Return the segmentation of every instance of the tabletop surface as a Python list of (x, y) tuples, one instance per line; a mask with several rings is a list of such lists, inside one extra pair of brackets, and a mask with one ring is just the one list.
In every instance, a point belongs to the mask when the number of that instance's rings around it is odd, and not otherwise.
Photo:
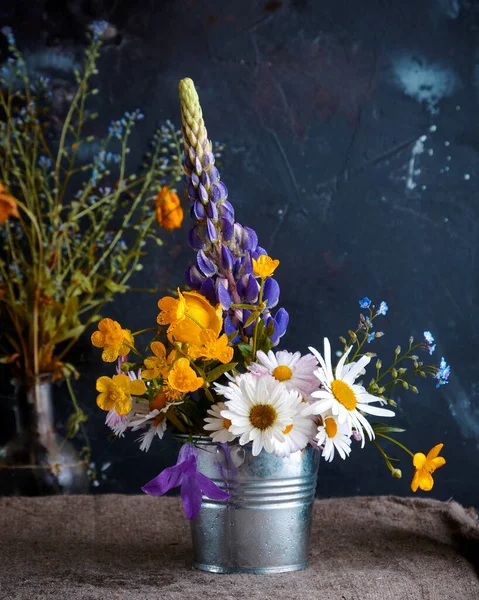
[(215, 575), (192, 570), (189, 527), (183, 516), (178, 498), (154, 498), (146, 496), (94, 495), (33, 498), (0, 498), (0, 600), (34, 599), (131, 600), (196, 600), (200, 598), (228, 600), (377, 600), (479, 600), (479, 521), (476, 513), (452, 502), (391, 497), (361, 497), (315, 501), (310, 567), (304, 571), (278, 575)]

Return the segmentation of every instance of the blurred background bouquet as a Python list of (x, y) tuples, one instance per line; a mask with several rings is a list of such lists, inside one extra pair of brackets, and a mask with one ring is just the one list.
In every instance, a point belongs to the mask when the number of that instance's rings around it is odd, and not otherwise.
[[(140, 169), (136, 171), (128, 164), (129, 142), (133, 129), (144, 116), (137, 109), (111, 121), (104, 138), (93, 135), (93, 122), (98, 116), (91, 108), (91, 100), (99, 91), (92, 83), (98, 74), (97, 63), (103, 38), (108, 32), (108, 22), (95, 22), (90, 26), (82, 70), (75, 70), (76, 90), (73, 96), (66, 98), (60, 116), (52, 106), (51, 83), (44, 77), (31, 79), (10, 27), (1, 29), (8, 43), (8, 57), (0, 71), (0, 324), (1, 362), (10, 364), (18, 396), (26, 397), (15, 408), (18, 432), (23, 431), (22, 439), (3, 451), (4, 466), (19, 463), (24, 466), (38, 462), (38, 448), (47, 446), (52, 454), (65, 452), (65, 442), (60, 452), (54, 435), (50, 383), (65, 378), (75, 408), (68, 422), (68, 437), (73, 437), (81, 428), (87, 440), (84, 424), (86, 418), (74, 395), (71, 378), (79, 376), (75, 366), (69, 360), (70, 352), (88, 326), (98, 320), (103, 306), (117, 295), (128, 291), (130, 278), (141, 269), (148, 239), (161, 246), (158, 226), (168, 230), (182, 226), (183, 212), (174, 187), (182, 175), (178, 132), (171, 122), (165, 122), (153, 136)], [(86, 441), (84, 459), (88, 460), (88, 445)]]

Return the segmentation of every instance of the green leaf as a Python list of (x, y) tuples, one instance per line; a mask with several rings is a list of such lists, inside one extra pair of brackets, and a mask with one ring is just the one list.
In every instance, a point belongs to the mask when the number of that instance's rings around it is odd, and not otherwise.
[(86, 330), (84, 325), (80, 325), (70, 330), (65, 332), (60, 332), (50, 341), (54, 344), (58, 344), (68, 339), (74, 339), (79, 338), (82, 333)]
[(105, 287), (110, 291), (114, 293), (124, 293), (128, 291), (129, 287), (129, 286), (119, 284), (108, 279), (105, 283)]
[(233, 369), (237, 366), (238, 362), (233, 362), (226, 364), (221, 364), (206, 374), (206, 381), (209, 382), (215, 381), (217, 379), (224, 373)]
[(252, 324), (259, 316), (260, 315), (255, 312), (252, 312), (243, 326), (245, 328)]
[(252, 349), (250, 345), (246, 343), (238, 343), (236, 347), (238, 348), (241, 354), (245, 357), (251, 357), (252, 355)]
[(373, 426), (374, 431), (378, 433), (401, 433), (407, 431), (404, 429), (395, 427), (387, 426), (383, 426), (375, 427)]

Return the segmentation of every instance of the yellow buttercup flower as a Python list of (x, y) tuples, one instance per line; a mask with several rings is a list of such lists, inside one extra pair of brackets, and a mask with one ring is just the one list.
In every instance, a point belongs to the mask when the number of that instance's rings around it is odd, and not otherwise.
[(98, 330), (93, 333), (91, 337), (91, 341), (94, 346), (99, 348), (103, 348), (102, 356), (102, 360), (106, 362), (114, 362), (120, 356), (126, 356), (134, 346), (134, 340), (130, 330), (122, 329), (118, 322), (108, 318), (100, 320), (98, 326)]
[(169, 341), (181, 342), (196, 346), (201, 346), (200, 334), (203, 329), (212, 329), (215, 333), (217, 338), (222, 328), (222, 309), (220, 304), (215, 306), (211, 305), (205, 297), (196, 291), (186, 292), (182, 293), (178, 289), (178, 299), (170, 297), (164, 297), (157, 303), (161, 311), (157, 319), (158, 324), (171, 324), (167, 332)]
[(252, 258), (253, 267), (253, 271), (254, 275), (263, 279), (272, 276), (275, 270), (281, 262), (266, 255), (261, 255), (256, 259)]
[(166, 349), (163, 343), (156, 341), (151, 343), (150, 347), (154, 355), (153, 357), (148, 357), (143, 361), (146, 368), (142, 372), (142, 377), (148, 380), (160, 377), (166, 378), (169, 369), (169, 365), (166, 356)]
[(225, 364), (229, 363), (232, 359), (234, 350), (229, 344), (228, 335), (222, 334), (219, 338), (214, 331), (210, 329), (205, 329), (200, 332), (200, 340), (203, 344), (200, 346), (191, 346), (188, 351), (189, 356), (193, 358), (198, 358), (203, 357), (209, 359), (215, 359)]
[(181, 227), (184, 215), (180, 200), (177, 194), (166, 186), (163, 186), (156, 196), (155, 202), (156, 216), (158, 224), (165, 229), (169, 231)]
[(183, 357), (176, 361), (168, 376), (168, 382), (171, 387), (183, 393), (196, 391), (203, 385), (204, 381), (202, 377), (198, 377), (193, 369), (191, 368), (189, 360)]
[(413, 464), (416, 469), (411, 485), (412, 492), (416, 492), (418, 488), (424, 491), (429, 491), (433, 488), (434, 482), (432, 474), (437, 469), (443, 466), (446, 462), (443, 456), (438, 456), (444, 444), (440, 443), (431, 449), (427, 455), (427, 456), (422, 453), (416, 453), (413, 458)]
[(102, 410), (109, 411), (113, 409), (120, 415), (124, 415), (128, 414), (132, 407), (131, 398), (132, 395), (139, 396), (143, 395), (146, 391), (145, 383), (141, 380), (131, 380), (126, 374), (118, 374), (112, 378), (105, 376), (100, 377), (96, 383), (96, 390), (100, 393), (97, 398), (97, 404)]

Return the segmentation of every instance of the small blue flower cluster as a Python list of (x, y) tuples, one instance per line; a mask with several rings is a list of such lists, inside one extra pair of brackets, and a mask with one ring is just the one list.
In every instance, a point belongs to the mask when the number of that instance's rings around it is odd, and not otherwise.
[(92, 186), (94, 186), (97, 182), (101, 176), (107, 169), (107, 164), (118, 164), (121, 159), (120, 155), (115, 153), (109, 152), (103, 150), (98, 153), (94, 160), (92, 172), (90, 180)]
[(426, 348), (429, 352), (430, 355), (432, 355), (436, 348), (435, 340), (431, 332), (429, 331), (424, 331), (424, 336), (426, 344)]
[(15, 38), (12, 30), (11, 27), (5, 26), (0, 29), (1, 33), (5, 36), (10, 47), (15, 45)]
[(102, 20), (97, 20), (90, 23), (89, 28), (92, 33), (94, 39), (97, 40), (101, 38), (105, 34), (108, 29), (110, 25), (108, 21)]
[(52, 160), (48, 157), (43, 155), (39, 157), (38, 161), (38, 165), (41, 169), (46, 171), (50, 169), (52, 166)]
[(450, 375), (450, 367), (445, 360), (443, 356), (436, 373), (435, 378), (438, 382), (435, 387), (437, 388), (448, 383), (448, 379)]
[(133, 123), (144, 119), (144, 116), (140, 109), (137, 109), (132, 112), (125, 112), (124, 117), (118, 120), (112, 121), (109, 126), (109, 135), (116, 138), (121, 139), (124, 133)]
[[(388, 304), (384, 301), (382, 301), (379, 306), (378, 310), (376, 312), (376, 316), (381, 315), (385, 316), (387, 314), (388, 308)], [(372, 301), (367, 297), (365, 297), (358, 301), (361, 308), (366, 309), (370, 308)]]
[[(369, 316), (361, 316), (360, 328), (364, 329), (366, 328), (373, 329), (374, 325), (372, 321)], [(373, 317), (381, 315), (386, 315), (388, 310), (388, 306), (386, 302), (382, 301), (378, 309)], [(372, 301), (368, 297), (364, 297), (358, 302), (361, 308), (365, 309), (369, 309), (372, 305)], [(376, 337), (380, 337), (383, 335), (381, 331), (377, 334), (374, 332), (370, 332), (366, 341), (369, 345)]]

